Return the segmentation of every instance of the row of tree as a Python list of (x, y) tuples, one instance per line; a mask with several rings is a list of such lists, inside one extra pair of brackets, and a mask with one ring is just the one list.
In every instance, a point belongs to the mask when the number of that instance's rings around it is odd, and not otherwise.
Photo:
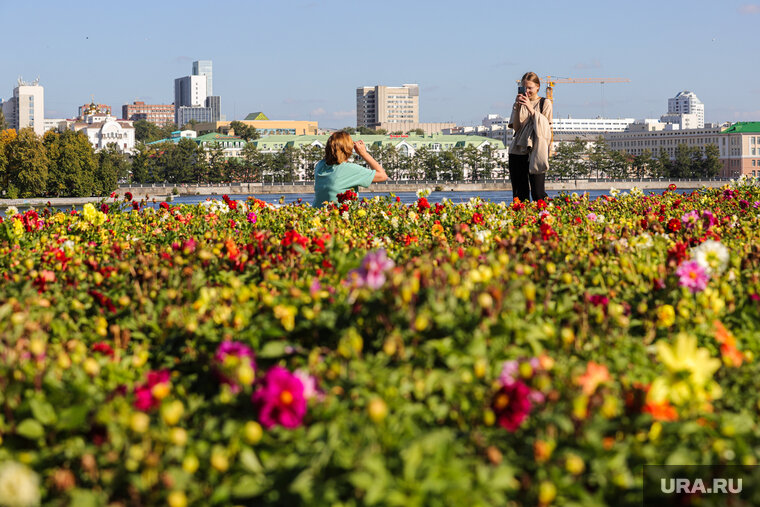
[(0, 189), (4, 189), (3, 198), (33, 197), (47, 196), (54, 197), (75, 197), (107, 195), (117, 188), (119, 179), (127, 176), (129, 168), (128, 159), (116, 149), (115, 145), (111, 145), (106, 149), (96, 153), (84, 132), (67, 131), (61, 134), (49, 130), (41, 139), (31, 128), (19, 130), (8, 129), (0, 131)]
[[(113, 146), (96, 153), (84, 133), (69, 131), (60, 134), (50, 131), (40, 138), (30, 129), (23, 129), (18, 134), (13, 130), (0, 131), (0, 189), (6, 189), (3, 197), (108, 195), (121, 181), (133, 183), (217, 183), (237, 181), (279, 183), (313, 180), (313, 168), (325, 153), (320, 146), (288, 147), (278, 152), (260, 152), (253, 143), (246, 144), (238, 157), (228, 158), (219, 144), (205, 148), (191, 139), (155, 144), (138, 143), (134, 154), (127, 158)], [(551, 160), (549, 178), (625, 178), (632, 177), (707, 178), (716, 176), (721, 166), (717, 145), (709, 145), (705, 149), (678, 145), (673, 161), (664, 150), (655, 155), (648, 151), (632, 156), (610, 149), (601, 137), (591, 145), (581, 139), (560, 144)], [(369, 147), (370, 153), (382, 164), (392, 180), (412, 180), (475, 181), (508, 176), (508, 160), (488, 147), (481, 149), (469, 146), (440, 151), (420, 147), (410, 156), (389, 145)], [(141, 133), (142, 140), (167, 137), (168, 126), (160, 132), (153, 130)], [(247, 136), (256, 138), (259, 133), (242, 125), (235, 125)]]
[(550, 162), (550, 176), (561, 178), (640, 178), (644, 177), (663, 178), (711, 178), (717, 176), (722, 166), (718, 146), (713, 143), (702, 148), (698, 146), (690, 147), (686, 144), (679, 144), (675, 149), (675, 158), (671, 160), (670, 155), (663, 149), (657, 154), (645, 149), (640, 155), (633, 156), (620, 151), (610, 149), (604, 138), (600, 135), (590, 147), (587, 142), (577, 138), (574, 142), (560, 143)]

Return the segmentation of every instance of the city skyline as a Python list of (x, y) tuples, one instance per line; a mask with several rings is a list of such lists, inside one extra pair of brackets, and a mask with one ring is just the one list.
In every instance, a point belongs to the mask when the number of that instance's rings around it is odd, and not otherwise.
[[(599, 85), (558, 84), (555, 90), (555, 115), (559, 118), (629, 117), (656, 118), (666, 112), (669, 98), (686, 89), (695, 93), (705, 105), (705, 122), (760, 120), (760, 74), (750, 37), (760, 19), (760, 3), (734, 2), (643, 2), (633, 5), (609, 5), (603, 2), (545, 3), (530, 10), (529, 20), (540, 14), (543, 36), (534, 21), (519, 23), (527, 6), (516, 2), (488, 2), (464, 8), (452, 2), (418, 2), (399, 8), (374, 9), (370, 6), (341, 1), (264, 3), (214, 5), (221, 14), (209, 29), (208, 17), (191, 2), (181, 13), (168, 6), (138, 2), (126, 14), (109, 5), (73, 6), (42, 2), (42, 9), (13, 4), (2, 6), (7, 19), (40, 18), (40, 28), (30, 40), (23, 24), (9, 23), (5, 30), (8, 40), (25, 40), (4, 54), (5, 65), (0, 68), (0, 98), (8, 99), (19, 76), (29, 81), (38, 77), (45, 88), (45, 117), (71, 118), (88, 98), (116, 109), (136, 101), (157, 104), (172, 104), (174, 78), (187, 74), (190, 63), (201, 59), (214, 61), (214, 94), (223, 96), (222, 115), (239, 120), (252, 111), (264, 111), (275, 120), (319, 120), (320, 126), (337, 128), (356, 124), (355, 88), (368, 84), (420, 83), (420, 122), (454, 122), (460, 125), (477, 125), (487, 113), (507, 114), (514, 97), (515, 80), (528, 69), (542, 76), (628, 78), (631, 83)], [(112, 19), (118, 14), (119, 29), (105, 22), (82, 23), (86, 20)]]

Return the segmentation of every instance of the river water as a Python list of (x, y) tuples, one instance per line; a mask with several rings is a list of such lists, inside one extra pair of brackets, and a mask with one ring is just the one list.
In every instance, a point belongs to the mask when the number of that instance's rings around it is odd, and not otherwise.
[[(498, 202), (512, 202), (512, 191), (434, 191), (427, 198), (431, 204), (440, 202), (445, 198), (450, 199), (454, 204), (467, 202), (474, 197), (479, 197), (487, 201)], [(299, 194), (285, 194), (281, 195), (271, 194), (260, 194), (254, 196), (263, 201), (276, 204), (282, 199), (283, 204), (297, 202), (299, 198), (305, 203), (311, 204), (314, 198), (314, 193), (303, 193)], [(220, 195), (193, 196), (187, 195), (175, 197), (171, 202), (175, 204), (196, 204), (207, 199), (221, 199)], [(416, 201), (418, 196), (413, 192), (398, 192), (393, 195), (400, 197), (402, 203), (409, 204)], [(604, 195), (610, 194), (608, 190), (591, 190), (586, 192), (591, 200)], [(370, 199), (375, 196), (390, 195), (386, 193), (366, 193), (359, 193), (359, 197)], [(251, 194), (229, 195), (232, 200), (244, 200)], [(553, 198), (559, 195), (561, 191), (547, 191), (549, 197)], [(662, 193), (665, 189), (655, 189), (644, 192)], [(577, 191), (580, 196), (584, 191)]]

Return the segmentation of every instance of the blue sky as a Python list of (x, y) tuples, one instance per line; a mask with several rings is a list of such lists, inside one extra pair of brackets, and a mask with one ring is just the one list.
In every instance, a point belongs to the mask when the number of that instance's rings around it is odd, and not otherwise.
[(172, 103), (174, 78), (190, 74), (193, 59), (214, 60), (214, 93), (222, 96), (222, 112), (230, 119), (241, 119), (251, 111), (263, 111), (272, 119), (312, 119), (329, 128), (355, 125), (355, 88), (364, 85), (419, 83), (421, 122), (453, 121), (461, 125), (476, 125), (488, 113), (507, 114), (515, 95), (515, 80), (530, 69), (542, 76), (628, 78), (631, 83), (599, 84), (558, 84), (555, 90), (555, 117), (658, 117), (666, 111), (668, 98), (685, 89), (695, 92), (705, 104), (707, 122), (760, 120), (760, 52), (755, 34), (760, 26), (760, 2), (703, 0), (617, 1), (431, 1), (381, 2), (328, 0), (316, 1), (161, 2), (23, 2), (0, 0), (4, 42), (0, 71), (0, 98), (8, 98), (19, 75), (28, 81), (38, 77), (45, 88), (46, 117), (71, 117), (91, 96), (121, 112), (121, 105), (138, 99), (151, 103)]

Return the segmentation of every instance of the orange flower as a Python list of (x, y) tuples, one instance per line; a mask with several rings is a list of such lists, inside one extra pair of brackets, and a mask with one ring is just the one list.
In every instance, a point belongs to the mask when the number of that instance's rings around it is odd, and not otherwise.
[(225, 241), (225, 246), (227, 250), (228, 254), (229, 259), (235, 259), (239, 254), (239, 250), (235, 243), (232, 239), (229, 239)]
[(674, 421), (678, 419), (678, 415), (674, 407), (666, 400), (661, 402), (647, 402), (643, 409), (643, 412), (651, 414), (655, 420), (666, 421)]
[(431, 232), (433, 236), (439, 236), (443, 234), (444, 230), (443, 226), (439, 223), (435, 223), (431, 228)]
[(576, 379), (576, 384), (582, 386), (582, 390), (585, 395), (589, 396), (595, 392), (599, 385), (611, 380), (607, 367), (599, 364), (591, 360), (587, 365), (585, 373), (577, 378)]
[(715, 320), (713, 323), (715, 330), (715, 340), (719, 343), (722, 356), (725, 363), (729, 366), (737, 367), (741, 365), (745, 357), (742, 353), (736, 346), (736, 340), (732, 333), (719, 321)]

